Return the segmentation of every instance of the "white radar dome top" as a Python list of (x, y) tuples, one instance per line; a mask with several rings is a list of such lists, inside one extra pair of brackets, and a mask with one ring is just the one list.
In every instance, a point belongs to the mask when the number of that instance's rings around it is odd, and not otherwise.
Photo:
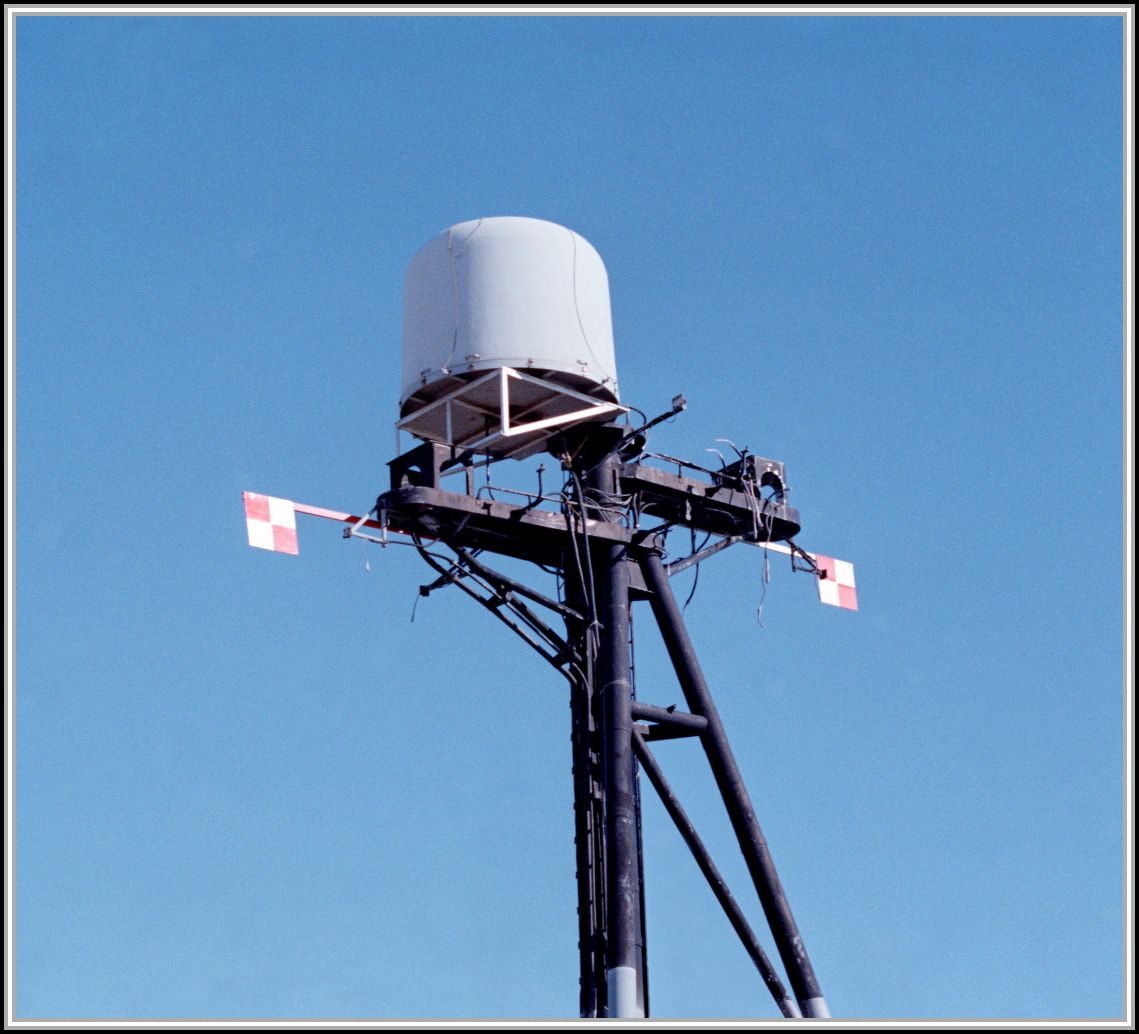
[(419, 437), (477, 453), (520, 457), (539, 450), (546, 439), (568, 424), (609, 419), (624, 409), (619, 403), (607, 274), (599, 254), (585, 239), (563, 226), (530, 217), (494, 217), (458, 223), (429, 241), (414, 255), (405, 276), (402, 386), (398, 427)]

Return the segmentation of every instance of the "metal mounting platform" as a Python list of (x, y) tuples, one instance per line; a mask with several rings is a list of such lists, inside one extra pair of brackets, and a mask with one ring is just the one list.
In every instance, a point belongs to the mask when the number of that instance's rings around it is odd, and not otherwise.
[[(431, 539), (443, 539), (467, 549), (483, 549), (556, 567), (564, 561), (566, 545), (565, 533), (571, 529), (592, 543), (627, 545), (633, 552), (663, 547), (661, 528), (628, 528), (616, 522), (580, 518), (529, 505), (517, 505), (437, 487), (441, 461), (447, 450), (437, 446), (421, 446), (392, 463), (393, 483), (401, 485), (379, 496), (376, 506), (392, 529)], [(755, 542), (790, 540), (800, 529), (798, 511), (783, 504), (757, 500), (748, 493), (639, 464), (626, 464), (619, 469), (620, 492), (639, 497), (639, 512), (663, 519), (667, 524)], [(413, 479), (421, 484), (407, 484), (409, 467), (414, 468)]]
[(672, 524), (725, 536), (740, 536), (751, 541), (786, 541), (799, 533), (800, 527), (798, 511), (780, 502), (760, 499), (757, 503), (755, 496), (722, 485), (657, 469), (644, 464), (625, 464), (619, 472), (621, 488), (625, 494), (640, 494), (640, 512), (661, 518)]
[[(519, 506), (435, 488), (414, 486), (392, 490), (379, 496), (376, 505), (390, 529), (431, 539), (440, 539), (467, 549), (482, 549), (551, 566), (563, 564), (566, 547), (566, 532), (572, 527), (575, 534), (582, 534), (582, 522), (578, 518), (531, 507)], [(652, 530), (639, 531), (599, 520), (585, 519), (584, 535), (593, 543), (651, 546), (656, 537)]]
[(398, 449), (398, 431), (406, 431), (425, 440), (499, 458), (523, 458), (541, 450), (555, 429), (583, 423), (603, 422), (628, 409), (613, 401), (611, 393), (597, 385), (593, 395), (573, 389), (559, 381), (501, 366), (473, 379), (458, 376), (431, 386), (435, 390), (454, 381), (455, 386), (427, 402), (415, 396), (404, 405), (405, 413), (396, 424)]

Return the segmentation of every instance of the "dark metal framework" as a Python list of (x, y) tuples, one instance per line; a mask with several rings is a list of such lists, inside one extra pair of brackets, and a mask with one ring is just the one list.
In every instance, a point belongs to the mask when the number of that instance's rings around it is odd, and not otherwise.
[[(548, 450), (560, 460), (567, 479), (562, 493), (527, 495), (520, 505), (475, 492), (473, 458), (428, 442), (391, 461), (391, 488), (377, 499), (375, 512), (382, 527), (409, 534), (439, 577), (419, 589), (422, 595), (453, 585), (477, 601), (540, 653), (569, 682), (580, 966), (580, 1014), (584, 1017), (635, 1017), (649, 1014), (638, 768), (644, 770), (784, 1016), (828, 1016), (827, 1007), (669, 582), (671, 576), (739, 542), (790, 541), (799, 528), (799, 514), (787, 505), (784, 465), (745, 452), (715, 471), (666, 456), (655, 459), (676, 467), (675, 472), (649, 465), (644, 435), (615, 425), (589, 425), (552, 438)], [(697, 738), (706, 755), (790, 983), (788, 992), (648, 747), (660, 739)], [(632, 603), (647, 600), (661, 633), (686, 700), (687, 713), (636, 700), (632, 644)], [(556, 571), (565, 592), (556, 600), (485, 564), (483, 552), (521, 558)], [(665, 565), (665, 536), (673, 527), (702, 532), (718, 540)], [(465, 476), (464, 492), (444, 490), (442, 481), (452, 474)], [(565, 634), (557, 632), (535, 606), (564, 620)]]

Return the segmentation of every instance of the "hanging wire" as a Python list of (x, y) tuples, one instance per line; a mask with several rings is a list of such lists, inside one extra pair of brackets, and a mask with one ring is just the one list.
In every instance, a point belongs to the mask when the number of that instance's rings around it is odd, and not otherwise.
[(760, 627), (765, 628), (763, 620), (763, 616), (767, 592), (770, 579), (770, 568), (769, 555), (765, 549), (764, 556), (764, 561), (762, 583), (763, 588), (760, 601), (757, 610), (757, 620)]
[(588, 573), (590, 632), (594, 648), (598, 647), (600, 637), (599, 633), (600, 625), (598, 617), (596, 588), (594, 580), (592, 557), (589, 545), (584, 488), (576, 471), (571, 469), (570, 474), (577, 491), (583, 548), (585, 560), (585, 567)]
[(492, 457), (488, 454), (487, 459), (484, 465), (484, 471), (485, 483), (484, 488), (491, 500), (496, 501), (490, 479), (490, 468), (492, 461)]
[[(631, 411), (637, 413), (641, 418), (643, 423), (647, 423), (649, 419), (644, 411), (635, 406), (629, 405), (626, 408)], [(625, 414), (625, 419), (628, 420), (628, 413)]]
[(716, 442), (727, 444), (729, 446), (736, 452), (737, 456), (741, 461), (744, 460), (748, 452), (748, 448), (746, 446), (742, 451), (729, 439), (723, 437), (715, 438)]
[(725, 468), (728, 465), (725, 457), (718, 449), (712, 448), (705, 448), (705, 452), (713, 453), (718, 456), (721, 462), (721, 469)]
[(682, 607), (682, 614), (687, 608), (687, 607), (692, 600), (696, 592), (699, 580), (700, 570), (700, 564), (698, 563), (694, 565), (695, 567), (695, 573), (691, 589)]
[(568, 534), (578, 575), (578, 583), (581, 587), (589, 619), (587, 630), (589, 647), (592, 651), (594, 639), (594, 628), (596, 621), (596, 612), (594, 600), (591, 593), (592, 577), (592, 568), (590, 564), (590, 580), (587, 581), (584, 567), (578, 545), (574, 524), (573, 501), (568, 495), (564, 495), (563, 500)]
[[(762, 496), (762, 488), (748, 472), (748, 448), (741, 450), (729, 439), (717, 437), (716, 442), (727, 444), (737, 453), (740, 470), (739, 484), (747, 503), (752, 520), (752, 538), (763, 550), (762, 594), (757, 610), (757, 620), (761, 628), (765, 627), (763, 621), (764, 610), (770, 579), (770, 555), (768, 547), (774, 528), (775, 513), (768, 509), (773, 500)], [(705, 449), (720, 456), (721, 462), (727, 467), (725, 459), (717, 449)]]
[[(682, 614), (687, 608), (687, 607), (694, 597), (698, 586), (700, 571), (700, 562), (698, 561), (694, 564), (695, 570), (695, 574), (691, 588), (689, 593), (682, 608)], [(696, 533), (695, 528), (691, 528), (691, 554), (696, 554), (706, 546), (711, 537), (711, 532), (707, 533), (699, 546), (696, 545)]]

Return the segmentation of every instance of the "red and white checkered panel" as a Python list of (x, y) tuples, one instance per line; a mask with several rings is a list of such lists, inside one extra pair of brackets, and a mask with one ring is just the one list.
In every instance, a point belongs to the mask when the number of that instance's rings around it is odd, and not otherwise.
[(820, 555), (814, 555), (817, 568), (817, 585), (819, 598), (822, 603), (857, 611), (858, 607), (854, 571), (851, 563)]
[(294, 502), (249, 492), (243, 492), (249, 545), (255, 547), (295, 555), (299, 553)]

